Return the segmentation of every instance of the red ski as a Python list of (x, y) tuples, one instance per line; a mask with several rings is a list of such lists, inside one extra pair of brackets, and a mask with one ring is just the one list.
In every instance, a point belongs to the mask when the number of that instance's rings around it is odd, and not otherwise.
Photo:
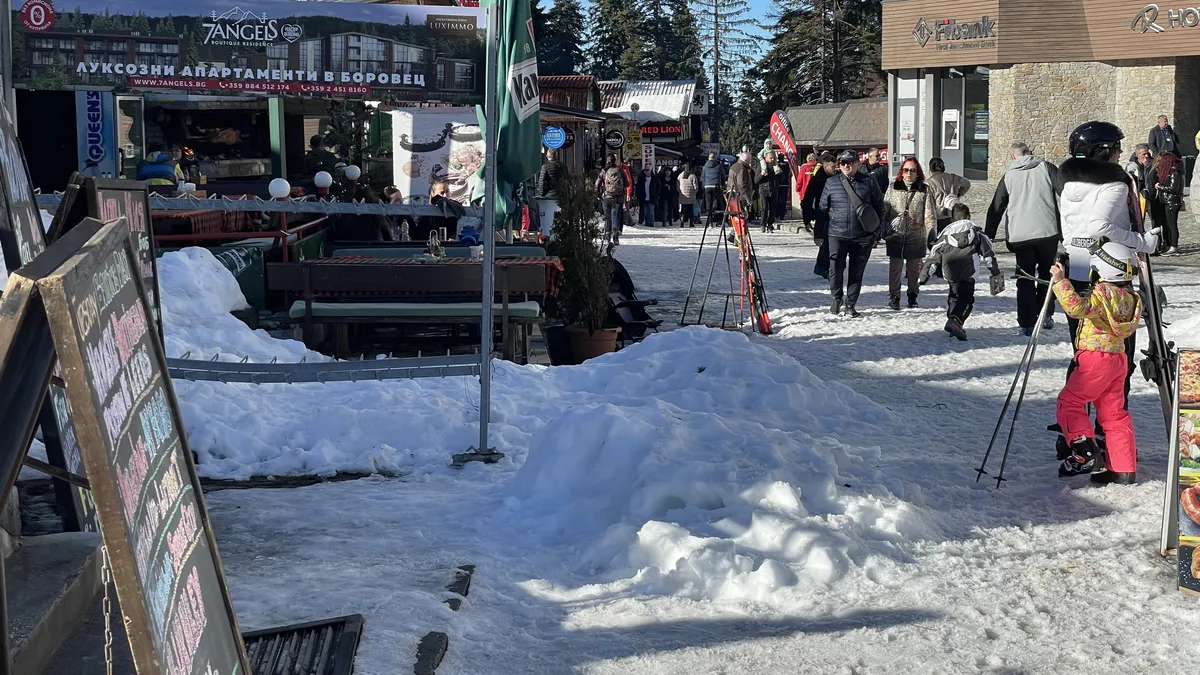
[(773, 331), (769, 315), (769, 309), (766, 298), (766, 294), (750, 234), (748, 223), (739, 199), (731, 194), (728, 200), (727, 211), (732, 227), (741, 265), (741, 284), (742, 302), (749, 305), (751, 315), (754, 319), (755, 327), (760, 334), (770, 335)]

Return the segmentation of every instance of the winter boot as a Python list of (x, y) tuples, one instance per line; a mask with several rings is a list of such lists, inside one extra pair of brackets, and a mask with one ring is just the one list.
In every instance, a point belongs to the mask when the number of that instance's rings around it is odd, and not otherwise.
[(1052, 316), (1047, 316), (1043, 319), (1042, 326), (1043, 330), (1050, 330), (1054, 328), (1055, 322)]
[(960, 321), (955, 317), (950, 317), (947, 321), (944, 330), (952, 335), (960, 341), (965, 341), (968, 339), (965, 329)]
[(889, 310), (898, 311), (900, 308), (900, 300), (899, 296), (892, 295), (889, 299), (888, 305), (887, 306)]
[(1104, 471), (1106, 472), (1091, 475), (1091, 482), (1097, 484), (1107, 484), (1132, 485), (1137, 483), (1136, 472), (1120, 472)]
[(914, 293), (909, 293), (907, 297), (908, 297), (908, 308), (918, 308), (918, 294)]
[(834, 315), (840, 315), (842, 307), (842, 298), (838, 297), (834, 297), (831, 303), (830, 309), (830, 313)]
[(1101, 460), (1100, 450), (1093, 439), (1085, 437), (1081, 437), (1071, 443), (1072, 455), (1065, 459), (1060, 466), (1058, 473), (1060, 477), (1065, 477), (1091, 473)]
[(850, 318), (857, 318), (861, 315), (855, 309), (854, 305), (847, 305), (845, 309), (845, 315)]

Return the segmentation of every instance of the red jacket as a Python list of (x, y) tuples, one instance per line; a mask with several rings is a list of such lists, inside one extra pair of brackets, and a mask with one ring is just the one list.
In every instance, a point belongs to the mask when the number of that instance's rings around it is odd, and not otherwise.
[(626, 164), (620, 164), (620, 167), (624, 175), (626, 184), (626, 196), (627, 200), (631, 199), (633, 194), (633, 188), (634, 184), (632, 178), (630, 170)]
[(805, 163), (797, 173), (797, 184), (796, 186), (798, 194), (803, 198), (806, 188), (819, 163), (814, 160)]

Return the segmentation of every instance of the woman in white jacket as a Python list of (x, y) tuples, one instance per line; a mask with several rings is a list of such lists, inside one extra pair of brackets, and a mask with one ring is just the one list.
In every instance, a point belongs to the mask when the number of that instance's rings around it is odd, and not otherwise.
[[(1070, 257), (1068, 276), (1077, 292), (1085, 292), (1091, 286), (1091, 255), (1088, 249), (1100, 238), (1123, 245), (1139, 253), (1152, 254), (1157, 250), (1160, 228), (1141, 233), (1140, 186), (1136, 186), (1118, 162), (1121, 152), (1122, 131), (1113, 124), (1093, 121), (1079, 126), (1070, 136), (1071, 158), (1062, 163), (1059, 173), (1061, 188), (1059, 207), (1064, 246)], [(1128, 400), (1129, 380), (1135, 368), (1135, 333), (1124, 342), (1129, 363), (1125, 384), (1126, 405)], [(1079, 327), (1078, 320), (1067, 318), (1073, 344)], [(1068, 367), (1068, 378), (1073, 367)]]

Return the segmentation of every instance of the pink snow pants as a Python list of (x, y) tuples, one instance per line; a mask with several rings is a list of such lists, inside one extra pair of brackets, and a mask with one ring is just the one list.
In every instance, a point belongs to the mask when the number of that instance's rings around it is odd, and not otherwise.
[(1091, 402), (1095, 406), (1097, 421), (1105, 433), (1109, 469), (1114, 472), (1131, 473), (1136, 471), (1136, 445), (1131, 416), (1124, 408), (1124, 383), (1127, 372), (1128, 357), (1124, 354), (1088, 351), (1079, 351), (1076, 355), (1077, 366), (1072, 372), (1057, 399), (1057, 420), (1068, 443), (1082, 436), (1090, 438), (1095, 435), (1086, 405)]

